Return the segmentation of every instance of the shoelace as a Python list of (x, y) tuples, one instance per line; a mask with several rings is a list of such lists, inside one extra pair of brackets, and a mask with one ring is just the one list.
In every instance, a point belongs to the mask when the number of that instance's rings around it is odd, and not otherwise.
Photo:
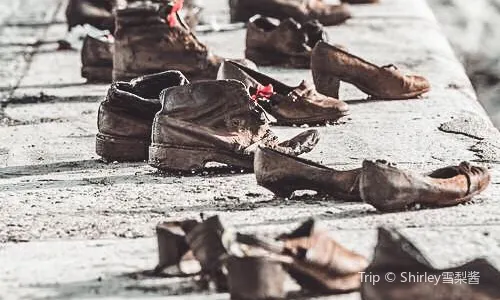
[(293, 101), (295, 101), (301, 98), (308, 97), (306, 96), (311, 96), (315, 91), (315, 87), (311, 85), (305, 85), (304, 81), (301, 85), (302, 89), (300, 90), (295, 89), (289, 93), (289, 96), (292, 97)]
[(259, 84), (256, 89), (256, 92), (250, 97), (256, 102), (260, 100), (267, 101), (268, 101), (271, 96), (275, 94), (272, 84), (268, 84), (267, 86), (263, 86)]
[(184, 0), (174, 0), (174, 3), (170, 12), (167, 16), (167, 21), (170, 27), (172, 27), (176, 25), (177, 23), (177, 18), (176, 13), (183, 8)]

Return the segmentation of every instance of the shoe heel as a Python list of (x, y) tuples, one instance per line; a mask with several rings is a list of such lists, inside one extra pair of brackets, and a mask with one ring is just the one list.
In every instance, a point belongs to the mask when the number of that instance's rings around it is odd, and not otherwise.
[(339, 97), (340, 79), (337, 77), (329, 75), (323, 75), (325, 74), (320, 75), (317, 71), (315, 72), (313, 67), (313, 80), (317, 91), (322, 94), (331, 97), (335, 97), (333, 98), (339, 99)]
[(149, 141), (145, 141), (136, 139), (129, 139), (121, 137), (99, 134), (96, 135), (96, 153), (107, 161), (130, 162), (146, 161), (148, 157), (148, 147)]
[(190, 171), (203, 169), (206, 163), (213, 162), (223, 163), (232, 166), (248, 169), (253, 169), (251, 158), (242, 157), (240, 158), (232, 155), (201, 149), (178, 148), (170, 146), (158, 144), (152, 144), (149, 148), (149, 165), (161, 170), (168, 171)]

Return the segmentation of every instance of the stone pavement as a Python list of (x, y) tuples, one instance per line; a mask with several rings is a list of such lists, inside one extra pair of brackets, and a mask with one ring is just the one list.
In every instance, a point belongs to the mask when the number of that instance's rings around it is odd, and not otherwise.
[[(500, 267), (499, 168), (499, 136), (477, 100), (469, 81), (425, 2), (421, 0), (382, 0), (380, 5), (352, 6), (354, 17), (344, 25), (328, 28), (331, 40), (378, 64), (394, 64), (404, 71), (420, 73), (430, 79), (433, 90), (422, 99), (399, 101), (370, 101), (352, 86), (342, 85), (341, 98), (350, 104), (352, 114), (338, 125), (318, 128), (322, 138), (316, 149), (306, 157), (340, 169), (359, 167), (363, 159), (385, 159), (398, 163), (399, 167), (425, 171), (467, 160), (492, 167), (493, 180), (489, 188), (472, 203), (451, 208), (415, 210), (382, 215), (369, 205), (347, 203), (304, 194), (290, 199), (275, 199), (271, 193), (257, 185), (252, 174), (213, 174), (185, 177), (160, 175), (145, 163), (103, 164), (94, 153), (97, 107), (108, 85), (87, 85), (79, 74), (79, 53), (75, 51), (56, 51), (55, 40), (65, 37), (64, 0), (5, 0), (0, 3), (0, 121), (0, 285), (0, 299), (121, 299), (125, 298), (228, 299), (228, 294), (205, 294), (189, 279), (156, 279), (144, 278), (130, 273), (152, 268), (156, 264), (155, 224), (163, 220), (218, 214), (230, 225), (242, 231), (272, 233), (289, 229), (311, 216), (322, 220), (336, 238), (348, 247), (369, 256), (376, 241), (376, 227), (381, 226), (397, 227), (414, 240), (437, 266), (444, 267), (483, 255)], [(218, 53), (230, 57), (243, 57), (245, 30), (206, 34), (199, 37)], [(311, 79), (310, 71), (272, 68), (261, 69), (291, 84), (296, 84), (303, 78)], [(209, 14), (226, 15), (226, 0), (206, 0), (215, 4)], [(304, 128), (274, 127), (282, 138), (293, 136)], [(358, 299), (359, 295), (354, 293), (325, 299)]]

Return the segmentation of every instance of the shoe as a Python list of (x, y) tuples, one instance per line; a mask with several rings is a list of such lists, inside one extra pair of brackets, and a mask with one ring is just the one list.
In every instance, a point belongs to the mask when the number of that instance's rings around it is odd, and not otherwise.
[(424, 77), (413, 75), (403, 75), (395, 66), (391, 65), (379, 67), (347, 52), (344, 50), (320, 41), (317, 43), (312, 52), (311, 61), (311, 66), (314, 82), (319, 92), (326, 95), (334, 97), (338, 97), (338, 81), (340, 80), (353, 84), (362, 91), (373, 97), (380, 99), (405, 99), (414, 98), (430, 90), (430, 84)]
[(490, 174), (486, 168), (473, 166), (466, 162), (462, 162), (457, 166), (452, 166), (440, 169), (426, 175), (422, 175), (407, 171), (400, 170), (384, 161), (364, 161), (359, 182), (360, 195), (363, 200), (381, 211), (395, 211), (402, 210), (411, 205), (418, 204), (434, 207), (459, 205), (468, 201), (486, 189), (490, 181)]
[(107, 161), (143, 161), (148, 159), (148, 149), (151, 139), (151, 127), (154, 116), (161, 108), (159, 97), (161, 91), (169, 87), (183, 85), (189, 81), (178, 71), (169, 71), (145, 76), (134, 79), (129, 82), (116, 82), (112, 84), (105, 99), (99, 107), (98, 120), (98, 132), (96, 140), (96, 153)]
[[(362, 277), (361, 296), (362, 300), (392, 300), (409, 299), (442, 300), (476, 299), (487, 300), (500, 299), (500, 289), (498, 285), (500, 281), (500, 272), (485, 259), (477, 259), (457, 267), (445, 269), (437, 269), (427, 260), (415, 245), (394, 229), (388, 229), (380, 228), (378, 232), (378, 242), (375, 249), (373, 260), (366, 270)], [(377, 275), (380, 280), (376, 284), (373, 280)]]
[(114, 32), (114, 18), (112, 12), (115, 5), (115, 0), (69, 0), (66, 10), (66, 16), (68, 27), (68, 31), (75, 26), (80, 25), (89, 24), (101, 30), (109, 30), (110, 32)]
[(247, 22), (253, 16), (258, 14), (279, 19), (283, 19), (292, 18), (301, 23), (317, 19), (322, 24), (326, 26), (337, 25), (344, 22), (352, 16), (345, 5), (332, 5), (326, 4), (321, 0), (229, 0), (231, 22)]
[(279, 197), (288, 198), (292, 195), (294, 191), (303, 190), (313, 190), (323, 194), (327, 194), (339, 199), (354, 201), (362, 201), (360, 197), (358, 185), (361, 169), (357, 169), (346, 171), (339, 171), (313, 162), (308, 160), (284, 154), (268, 148), (261, 147), (255, 152), (254, 167), (257, 183), (271, 191)]
[(330, 237), (328, 232), (318, 227), (315, 219), (309, 219), (292, 232), (288, 234), (282, 234), (274, 241), (265, 240), (252, 235), (237, 233), (235, 240), (241, 244), (257, 248), (261, 248), (273, 254), (269, 256), (282, 261), (284, 268), (301, 287), (315, 294), (336, 294), (354, 291), (359, 289), (361, 284), (361, 274), (368, 265), (368, 261), (362, 256), (345, 248)]
[(113, 55), (113, 47), (114, 39), (112, 35), (106, 32), (102, 32), (101, 34), (97, 35), (88, 34), (84, 39), (81, 54), (82, 67), (81, 70), (81, 76), (87, 79), (87, 82), (92, 83), (108, 83), (112, 81)]
[(218, 80), (216, 81), (203, 81), (179, 87), (164, 90), (161, 95), (162, 107), (161, 111), (157, 113), (153, 123), (152, 143), (149, 152), (149, 164), (161, 170), (189, 171), (203, 169), (206, 162), (216, 162), (247, 169), (253, 169), (253, 153), (259, 145), (265, 145), (290, 154), (297, 155), (312, 150), (318, 141), (317, 130), (306, 131), (290, 141), (278, 144), (277, 138), (270, 129), (263, 110), (256, 102), (251, 99), (244, 85), (236, 80)]
[(280, 125), (296, 125), (308, 123), (314, 124), (323, 123), (330, 121), (336, 121), (340, 118), (348, 114), (348, 105), (340, 100), (322, 95), (317, 92), (313, 86), (303, 81), (298, 86), (294, 87), (289, 86), (270, 77), (232, 61), (226, 61), (221, 64), (218, 75), (218, 79), (234, 79), (243, 82), (247, 87), (253, 98), (270, 114), (276, 119), (276, 123)]
[(126, 8), (116, 10), (116, 18), (117, 28), (115, 32), (115, 49), (113, 65), (113, 80), (125, 80), (146, 74), (169, 70), (178, 70), (184, 73), (189, 80), (215, 79), (218, 68), (223, 59), (210, 53), (207, 47), (198, 40), (178, 14), (176, 6), (155, 4), (148, 2), (141, 1), (129, 4)]
[(321, 24), (316, 21), (311, 21), (301, 25), (291, 18), (281, 21), (257, 15), (252, 17), (247, 25), (245, 57), (259, 65), (266, 66), (280, 66), (296, 68), (309, 68), (312, 47), (320, 40), (326, 39), (326, 35)]

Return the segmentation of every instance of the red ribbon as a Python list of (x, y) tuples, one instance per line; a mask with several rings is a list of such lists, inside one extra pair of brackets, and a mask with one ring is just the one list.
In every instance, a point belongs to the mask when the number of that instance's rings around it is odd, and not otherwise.
[(274, 90), (272, 84), (268, 84), (267, 86), (263, 86), (259, 84), (254, 95), (251, 96), (251, 98), (255, 101), (256, 101), (263, 98), (266, 99), (268, 99), (274, 94)]
[(170, 12), (167, 17), (167, 20), (170, 27), (171, 27), (175, 26), (177, 22), (177, 18), (176, 14), (181, 8), (182, 10), (184, 0), (176, 0)]

